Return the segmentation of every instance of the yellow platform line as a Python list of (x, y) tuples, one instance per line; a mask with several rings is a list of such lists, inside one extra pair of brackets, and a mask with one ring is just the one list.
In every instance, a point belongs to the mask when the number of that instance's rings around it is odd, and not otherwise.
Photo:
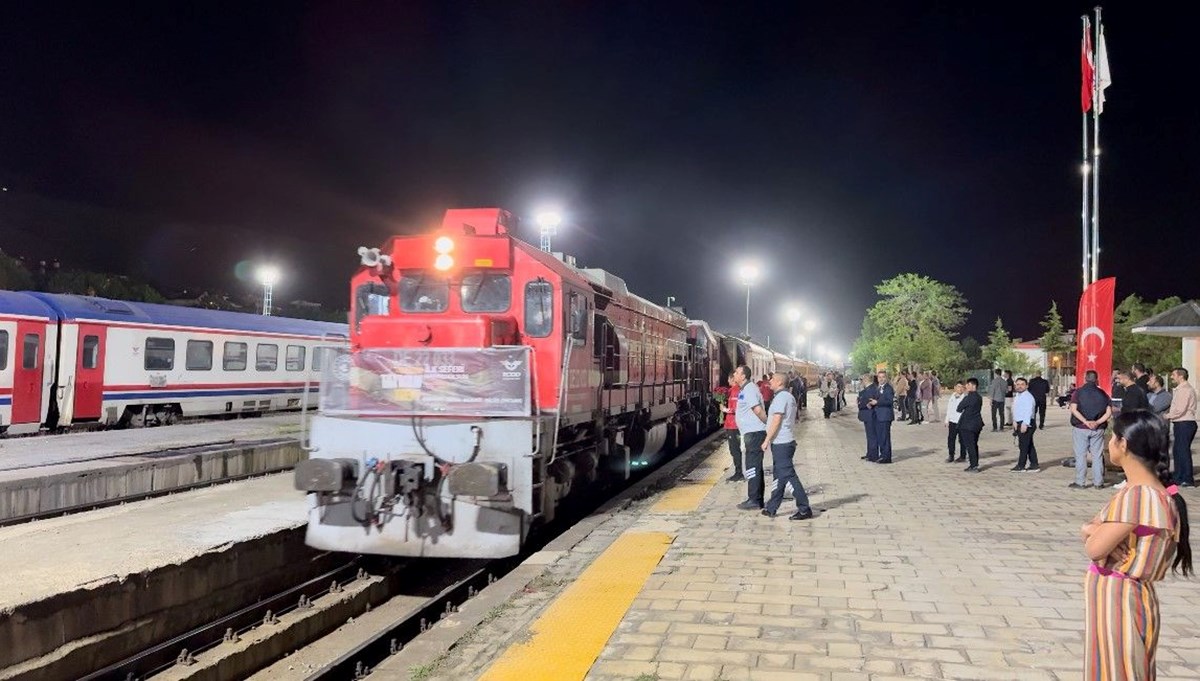
[(714, 454), (702, 463), (700, 467), (709, 467), (709, 474), (700, 480), (680, 481), (673, 487), (663, 492), (659, 499), (651, 508), (651, 512), (688, 512), (696, 510), (711, 489), (724, 475), (724, 468), (716, 462), (727, 455), (719, 454)]
[(620, 536), (564, 591), (530, 627), (532, 635), (528, 641), (513, 645), (479, 678), (483, 681), (573, 681), (583, 679), (651, 573), (668, 550), (673, 536), (660, 532), (630, 532)]

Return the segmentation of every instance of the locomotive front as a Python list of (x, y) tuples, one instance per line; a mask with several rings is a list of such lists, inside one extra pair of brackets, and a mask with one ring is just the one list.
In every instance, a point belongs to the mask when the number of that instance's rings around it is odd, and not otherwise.
[(538, 400), (557, 406), (563, 323), (555, 323), (556, 274), (521, 249), (508, 232), (511, 215), (498, 209), (448, 210), (441, 230), (434, 234), (392, 238), (383, 249), (360, 249), (362, 265), (352, 279), (351, 344), (324, 363), (319, 412), (312, 420), (308, 438), (310, 458), (296, 466), (296, 487), (309, 495), (308, 545), (321, 549), (421, 557), (501, 557), (517, 553), (532, 524), (549, 516), (546, 465), (553, 449), (552, 422), (537, 408)]

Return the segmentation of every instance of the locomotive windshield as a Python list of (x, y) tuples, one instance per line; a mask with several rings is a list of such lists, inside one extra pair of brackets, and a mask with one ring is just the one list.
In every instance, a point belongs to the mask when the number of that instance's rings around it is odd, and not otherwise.
[(448, 308), (449, 294), (449, 284), (447, 280), (423, 274), (404, 275), (399, 284), (399, 298), (401, 310), (405, 312), (428, 313), (444, 312)]
[(511, 299), (511, 280), (507, 274), (484, 273), (476, 273), (463, 276), (460, 288), (461, 305), (464, 312), (503, 312), (509, 310)]

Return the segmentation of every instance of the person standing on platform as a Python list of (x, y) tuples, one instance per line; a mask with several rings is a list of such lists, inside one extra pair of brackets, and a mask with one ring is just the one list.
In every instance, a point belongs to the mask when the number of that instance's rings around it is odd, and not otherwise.
[(891, 427), (895, 417), (895, 394), (893, 386), (889, 383), (886, 371), (879, 371), (876, 376), (877, 384), (868, 402), (869, 407), (874, 411), (875, 439), (879, 453), (873, 463), (884, 464), (892, 464)]
[(1173, 439), (1172, 450), (1174, 465), (1173, 481), (1181, 487), (1191, 487), (1194, 482), (1193, 464), (1191, 452), (1191, 446), (1197, 431), (1196, 410), (1197, 399), (1194, 388), (1188, 383), (1189, 373), (1186, 368), (1177, 368), (1171, 373), (1177, 387), (1172, 392), (1171, 406), (1167, 413), (1167, 419), (1171, 422)]
[(1124, 391), (1121, 406), (1121, 412), (1126, 413), (1141, 409), (1147, 411), (1150, 407), (1145, 391), (1142, 388), (1134, 379), (1131, 373), (1123, 371), (1118, 373), (1117, 378), (1119, 384), (1123, 387)]
[(769, 376), (765, 373), (757, 384), (764, 408), (768, 408), (774, 394), (771, 389), (769, 382)]
[(769, 450), (772, 456), (774, 484), (772, 494), (761, 511), (764, 516), (775, 517), (783, 501), (786, 489), (790, 484), (798, 510), (788, 518), (794, 520), (805, 520), (814, 517), (806, 492), (795, 470), (794, 455), (797, 447), (793, 431), (798, 406), (791, 394), (785, 390), (786, 378), (783, 373), (774, 373), (771, 379), (771, 385), (775, 392), (768, 414), (766, 438), (761, 446), (764, 454)]
[(1016, 472), (1035, 473), (1040, 472), (1034, 436), (1036, 425), (1034, 421), (1036, 415), (1034, 398), (1028, 391), (1028, 384), (1025, 378), (1019, 377), (1014, 381), (1013, 428), (1018, 440), (1019, 450), (1019, 459), (1012, 471)]
[(1005, 398), (1008, 388), (1001, 369), (996, 369), (989, 387), (990, 416), (992, 431), (997, 432), (1005, 426)]
[(1085, 383), (1072, 393), (1069, 404), (1071, 416), (1073, 447), (1075, 462), (1075, 481), (1068, 486), (1074, 489), (1083, 489), (1085, 485), (1089, 454), (1092, 462), (1093, 472), (1093, 484), (1098, 489), (1104, 488), (1104, 463), (1103, 459), (1104, 433), (1113, 412), (1110, 398), (1098, 386), (1098, 375), (1096, 371), (1090, 370), (1085, 373)]
[(982, 414), (983, 402), (982, 397), (978, 392), (978, 379), (971, 377), (966, 381), (964, 394), (956, 409), (959, 413), (958, 428), (961, 447), (968, 461), (968, 466), (964, 471), (974, 473), (979, 473), (979, 458), (978, 441), (984, 426)]
[(823, 408), (824, 418), (829, 419), (831, 414), (834, 409), (834, 403), (836, 391), (836, 386), (831, 372), (827, 372), (822, 379), (820, 384), (819, 393), (823, 401)]
[(905, 421), (908, 417), (905, 407), (909, 386), (908, 374), (907, 370), (902, 370), (897, 377), (893, 386), (895, 406), (893, 412), (899, 412), (896, 418), (897, 421)]
[(1159, 417), (1145, 411), (1121, 413), (1112, 420), (1114, 433), (1108, 444), (1109, 458), (1125, 472), (1130, 485), (1113, 496), (1104, 509), (1080, 529), (1085, 554), (1091, 563), (1085, 576), (1085, 621), (1084, 678), (1088, 681), (1148, 681), (1156, 678), (1156, 648), (1163, 626), (1155, 583), (1165, 578), (1168, 568), (1187, 576), (1193, 573), (1187, 506), (1177, 487), (1168, 483), (1166, 447)]
[(879, 393), (877, 384), (871, 374), (865, 374), (862, 378), (863, 386), (857, 395), (858, 418), (863, 423), (866, 439), (866, 454), (861, 458), (870, 462), (875, 462), (879, 456), (879, 448), (876, 440), (875, 421), (875, 411), (870, 401), (873, 397), (877, 400)]
[(734, 471), (726, 482), (736, 482), (745, 480), (743, 473), (743, 460), (741, 444), (741, 436), (736, 423), (736, 408), (739, 389), (736, 380), (736, 372), (729, 374), (729, 386), (726, 390), (726, 404), (721, 407), (721, 411), (724, 415), (723, 425), (729, 449), (733, 461)]
[(845, 382), (843, 374), (839, 372), (835, 375), (834, 379), (836, 384), (836, 389), (835, 410), (840, 411), (845, 405)]
[(918, 422), (923, 422), (927, 419), (932, 418), (933, 383), (932, 378), (929, 372), (922, 372), (920, 376), (920, 380), (918, 384), (918, 395), (919, 403), (917, 406)]
[(798, 375), (799, 393), (798, 397), (799, 405), (799, 410), (807, 410), (807, 395), (809, 387), (807, 383), (807, 378), (803, 375)]
[(1050, 384), (1042, 375), (1042, 371), (1038, 370), (1034, 374), (1034, 378), (1029, 381), (1028, 388), (1028, 392), (1034, 397), (1037, 420), (1037, 425), (1038, 429), (1045, 429), (1045, 420), (1047, 408), (1047, 401), (1051, 388)]
[[(966, 450), (958, 446), (960, 437), (958, 424), (961, 417), (958, 407), (965, 395), (965, 384), (960, 381), (955, 384), (953, 392), (948, 401), (945, 419), (945, 423), (947, 430), (947, 440), (948, 454), (947, 463), (965, 460)], [(956, 460), (956, 448), (960, 452)]]
[(763, 444), (766, 438), (766, 412), (758, 386), (753, 382), (750, 367), (741, 364), (735, 372), (735, 379), (740, 389), (738, 394), (735, 415), (735, 421), (743, 440), (745, 461), (744, 466), (744, 476), (747, 482), (748, 494), (747, 500), (738, 505), (739, 509), (746, 510), (761, 509), (764, 505), (763, 454)]
[(941, 420), (940, 409), (940, 399), (942, 387), (936, 371), (929, 371), (930, 375), (932, 392), (932, 397), (931, 404), (932, 414), (931, 418), (934, 420)]
[(1003, 374), (1007, 389), (1005, 395), (1005, 411), (1006, 419), (1003, 425), (1010, 428), (1013, 424), (1013, 401), (1015, 394), (1015, 386), (1011, 371), (1005, 370)]
[[(1164, 418), (1171, 405), (1171, 393), (1165, 390), (1162, 377), (1157, 374), (1150, 374), (1147, 382), (1149, 389), (1147, 394), (1147, 398), (1152, 412)], [(1168, 422), (1167, 427), (1168, 434), (1170, 429)]]
[(1134, 362), (1131, 367), (1132, 378), (1137, 385), (1142, 388), (1143, 392), (1149, 393), (1149, 381), (1150, 375), (1147, 371), (1146, 366), (1140, 362)]

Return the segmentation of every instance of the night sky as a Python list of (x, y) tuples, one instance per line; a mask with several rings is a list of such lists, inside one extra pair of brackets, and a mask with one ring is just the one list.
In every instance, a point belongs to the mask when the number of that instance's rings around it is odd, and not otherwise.
[[(168, 289), (197, 286), (251, 290), (236, 278), (237, 262), (273, 259), (287, 274), (276, 295), (342, 305), (357, 246), (432, 227), (446, 207), (501, 206), (528, 216), (543, 201), (563, 205), (572, 220), (554, 246), (624, 277), (635, 292), (662, 303), (669, 294), (720, 329), (741, 329), (745, 291), (733, 280), (735, 260), (761, 258), (772, 282), (756, 290), (752, 318), (757, 335), (785, 336), (780, 310), (790, 299), (804, 303), (822, 322), (819, 338), (848, 351), (878, 281), (903, 271), (920, 272), (959, 286), (975, 313), (966, 330), (980, 338), (999, 314), (1016, 336), (1032, 337), (1052, 297), (1073, 325), (1079, 287), (1079, 18), (1092, 4), (1067, 2), (934, 7), (934, 3), (474, 3), (405, 1), (385, 3), (5, 3), (0, 30), (0, 185), (0, 247), (7, 252), (144, 277)], [(1102, 122), (1102, 276), (1118, 276), (1118, 295), (1200, 297), (1195, 210), (1200, 134), (1189, 83), (1195, 30), (1147, 4), (1111, 2), (1104, 12), (1113, 80)]]

